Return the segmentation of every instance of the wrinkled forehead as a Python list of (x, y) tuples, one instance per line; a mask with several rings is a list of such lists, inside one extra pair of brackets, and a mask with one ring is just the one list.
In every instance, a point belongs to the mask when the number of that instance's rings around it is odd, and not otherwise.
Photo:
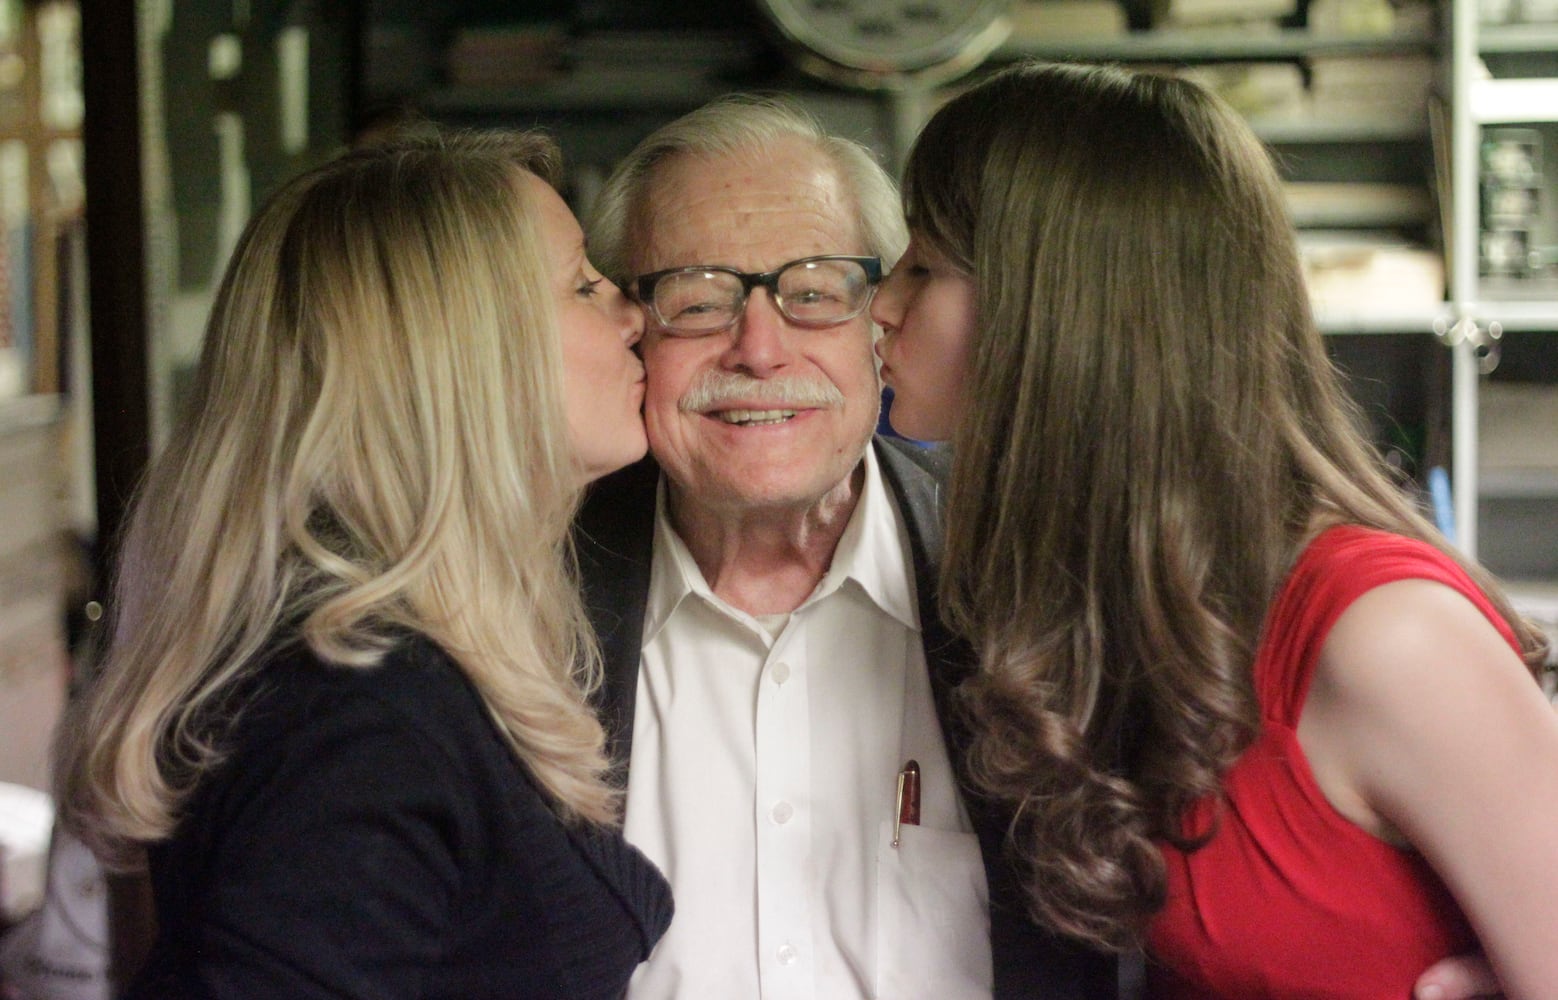
[(681, 153), (656, 164), (635, 221), (630, 258), (634, 274), (696, 264), (716, 264), (760, 272), (797, 258), (822, 254), (867, 254), (854, 197), (837, 168), (820, 149), (798, 138), (787, 138), (718, 155)]

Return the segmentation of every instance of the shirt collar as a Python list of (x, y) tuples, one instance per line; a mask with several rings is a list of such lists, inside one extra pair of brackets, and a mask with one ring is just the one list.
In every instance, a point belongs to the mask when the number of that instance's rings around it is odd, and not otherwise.
[[(865, 472), (859, 499), (836, 548), (830, 568), (801, 609), (832, 594), (850, 581), (883, 611), (913, 631), (920, 629), (914, 574), (902, 513), (892, 500), (873, 447), (868, 447), (864, 457)], [(666, 497), (667, 488), (663, 472), (657, 493), (651, 577), (645, 612), (643, 643), (648, 645), (688, 595), (695, 595), (728, 615), (744, 620), (749, 617), (714, 595), (687, 547), (670, 522)]]

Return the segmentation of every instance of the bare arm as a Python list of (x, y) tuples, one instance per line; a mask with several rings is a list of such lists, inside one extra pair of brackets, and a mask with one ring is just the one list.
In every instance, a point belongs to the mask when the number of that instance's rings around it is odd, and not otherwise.
[(1344, 612), (1325, 643), (1299, 729), (1300, 741), (1328, 798), (1345, 816), (1379, 836), (1410, 842), (1439, 873), (1469, 918), (1498, 977), (1512, 998), (1558, 997), (1558, 951), (1551, 937), (1558, 909), (1558, 717), (1509, 645), (1470, 602), (1450, 588), (1424, 580), (1402, 580), (1371, 590)]

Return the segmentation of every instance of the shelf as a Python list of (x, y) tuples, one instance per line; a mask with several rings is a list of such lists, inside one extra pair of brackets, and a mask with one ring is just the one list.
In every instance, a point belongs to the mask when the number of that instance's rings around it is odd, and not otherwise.
[(1558, 23), (1535, 23), (1493, 26), (1485, 25), (1479, 29), (1478, 50), (1486, 54), (1513, 53), (1544, 53), (1558, 50)]
[(1298, 59), (1312, 56), (1418, 52), (1434, 45), (1435, 37), (1428, 31), (1404, 31), (1374, 36), (1352, 36), (1324, 34), (1298, 29), (1251, 33), (1220, 31), (1193, 31), (1180, 29), (1135, 32), (1123, 35), (1069, 40), (1013, 40), (998, 48), (993, 58), (1001, 62), (1025, 58), (1068, 60), (1140, 62), (1197, 62)]
[(1333, 307), (1316, 307), (1315, 322), (1323, 334), (1330, 335), (1366, 334), (1371, 335), (1409, 335), (1413, 334), (1434, 335), (1435, 323), (1449, 316), (1448, 306), (1440, 304), (1420, 309), (1385, 310), (1361, 308), (1349, 309)]
[[(1545, 632), (1551, 642), (1547, 662), (1548, 666), (1558, 666), (1558, 578), (1550, 579), (1517, 578), (1504, 580), (1504, 589), (1515, 611), (1525, 616)], [(1558, 674), (1549, 672), (1544, 680), (1544, 689), (1554, 704), (1558, 707)]]
[(1470, 108), (1473, 119), (1480, 124), (1512, 124), (1558, 122), (1558, 78), (1477, 79), (1470, 82)]
[(731, 90), (733, 86), (707, 74), (669, 71), (647, 74), (636, 71), (620, 73), (594, 72), (527, 85), (500, 87), (478, 86), (447, 87), (424, 94), (419, 100), (420, 106), (431, 113), (480, 114), (498, 115), (516, 112), (566, 113), (571, 112), (595, 112), (610, 114), (625, 110), (688, 111)]
[(1426, 141), (1429, 137), (1429, 125), (1426, 115), (1408, 116), (1343, 117), (1323, 116), (1297, 118), (1253, 117), (1249, 119), (1250, 126), (1264, 142), (1279, 145), (1333, 143), (1337, 144)]
[[(1558, 626), (1558, 580), (1520, 579), (1505, 581), (1506, 591), (1513, 604), (1523, 613), (1539, 620), (1551, 627)], [(1558, 642), (1558, 632), (1552, 637)]]
[(1518, 467), (1514, 468), (1484, 468), (1479, 471), (1479, 494), (1483, 499), (1546, 500), (1558, 501), (1558, 468)]
[(1434, 207), (1426, 189), (1418, 185), (1353, 182), (1289, 182), (1284, 183), (1284, 196), (1295, 225), (1301, 230), (1353, 229), (1389, 229), (1393, 227), (1422, 225), (1435, 219)]
[(31, 394), (0, 402), (0, 436), (56, 422), (61, 417), (63, 410), (61, 396), (50, 394)]
[(1488, 321), (1498, 321), (1505, 331), (1558, 332), (1558, 293), (1549, 288), (1544, 294), (1548, 297), (1542, 300), (1523, 300), (1504, 298), (1478, 301), (1470, 304), (1471, 311), (1479, 318)]

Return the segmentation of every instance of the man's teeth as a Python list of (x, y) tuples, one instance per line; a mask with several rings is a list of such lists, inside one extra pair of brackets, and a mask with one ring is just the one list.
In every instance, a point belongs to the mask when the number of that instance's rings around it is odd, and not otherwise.
[(719, 419), (727, 423), (745, 425), (777, 424), (794, 417), (797, 411), (790, 409), (777, 409), (775, 410), (731, 410), (721, 411), (715, 414)]

